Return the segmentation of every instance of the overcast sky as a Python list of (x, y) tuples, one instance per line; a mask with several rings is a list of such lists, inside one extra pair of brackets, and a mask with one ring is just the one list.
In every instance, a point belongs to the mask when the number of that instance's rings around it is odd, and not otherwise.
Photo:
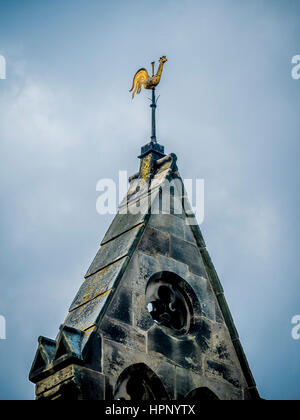
[(182, 178), (205, 179), (205, 219), (201, 228), (222, 284), (260, 393), (266, 399), (300, 399), (300, 342), (291, 338), (291, 318), (300, 312), (299, 252), (300, 236), (299, 209), (299, 186), (300, 80), (293, 80), (291, 58), (300, 53), (300, 1), (178, 0), (43, 0), (0, 0), (0, 52), (7, 60), (7, 80), (0, 80), (0, 191), (1, 273), (0, 312), (7, 319), (7, 340), (0, 340), (0, 399), (34, 399), (34, 387), (27, 379), (40, 334), (54, 339), (59, 328), (108, 227), (112, 216), (100, 216), (96, 211), (96, 182), (102, 178), (118, 179), (118, 170), (127, 170), (129, 175), (137, 172), (139, 148), (150, 139), (149, 93), (144, 92), (132, 102), (129, 91), (135, 71), (141, 67), (151, 68), (150, 62), (164, 55), (168, 56), (159, 90), (157, 134), (167, 153), (176, 153)]

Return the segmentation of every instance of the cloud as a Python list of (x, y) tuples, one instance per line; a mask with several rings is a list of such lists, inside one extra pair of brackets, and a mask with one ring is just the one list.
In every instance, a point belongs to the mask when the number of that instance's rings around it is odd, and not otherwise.
[(118, 7), (91, 0), (88, 7), (78, 4), (71, 8), (55, 1), (39, 7), (34, 1), (16, 9), (12, 0), (2, 13), (0, 33), (7, 60), (7, 77), (0, 86), (0, 189), (1, 193), (0, 230), (2, 245), (0, 256), (2, 275), (0, 301), (0, 314), (6, 316), (8, 341), (0, 343), (0, 398), (31, 398), (34, 390), (26, 379), (34, 354), (37, 336), (41, 334), (54, 338), (72, 300), (111, 220), (96, 213), (96, 184), (101, 177), (117, 179), (119, 169), (135, 174), (139, 164), (137, 154), (150, 137), (150, 110), (146, 92), (131, 101), (128, 90), (135, 71), (163, 54), (169, 58), (161, 81), (157, 123), (158, 137), (167, 151), (177, 153), (179, 169), (184, 178), (205, 178), (205, 219), (201, 228), (222, 283), (257, 382), (265, 397), (280, 396), (283, 381), (286, 385), (285, 397), (296, 398), (300, 379), (290, 375), (291, 370), (300, 371), (295, 349), (299, 343), (291, 341), (289, 321), (299, 306), (298, 289), (299, 210), (298, 119), (300, 82), (291, 79), (291, 57), (297, 53), (299, 9), (296, 5), (285, 6), (254, 1), (250, 3), (181, 1), (153, 2), (157, 12), (154, 21), (146, 2), (118, 3)]

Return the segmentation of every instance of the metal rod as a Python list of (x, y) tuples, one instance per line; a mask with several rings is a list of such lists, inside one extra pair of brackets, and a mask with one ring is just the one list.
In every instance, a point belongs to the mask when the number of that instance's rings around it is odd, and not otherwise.
[(152, 88), (152, 102), (150, 106), (152, 109), (152, 128), (151, 141), (155, 143), (157, 142), (156, 137), (156, 128), (155, 113), (156, 107), (155, 92), (155, 88)]

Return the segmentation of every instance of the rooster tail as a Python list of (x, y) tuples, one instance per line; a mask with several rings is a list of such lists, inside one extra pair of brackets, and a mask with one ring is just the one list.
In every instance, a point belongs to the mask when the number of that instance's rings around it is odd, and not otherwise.
[(144, 83), (149, 77), (147, 70), (144, 68), (140, 68), (136, 73), (133, 79), (132, 88), (128, 91), (131, 92), (132, 92), (137, 83), (141, 84), (140, 85)]

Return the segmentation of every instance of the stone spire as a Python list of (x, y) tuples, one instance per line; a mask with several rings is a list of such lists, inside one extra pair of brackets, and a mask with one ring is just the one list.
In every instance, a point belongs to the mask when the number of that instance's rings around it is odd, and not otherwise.
[(30, 380), (36, 384), (36, 399), (157, 400), (258, 399), (259, 395), (224, 295), (223, 289), (209, 255), (199, 227), (191, 210), (176, 163), (177, 158), (173, 153), (165, 157), (163, 148), (154, 141), (142, 148), (140, 169), (138, 173), (131, 177), (129, 190), (109, 228), (61, 327), (56, 340), (40, 337), (36, 355), (30, 374)]

